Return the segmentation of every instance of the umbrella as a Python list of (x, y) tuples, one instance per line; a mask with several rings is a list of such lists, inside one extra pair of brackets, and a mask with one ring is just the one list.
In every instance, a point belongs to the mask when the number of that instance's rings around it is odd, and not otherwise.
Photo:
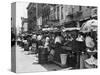
[(93, 31), (97, 31), (97, 29), (98, 21), (93, 19), (94, 20), (90, 20), (84, 23), (81, 28), (80, 31), (81, 32), (86, 33), (87, 32), (91, 32), (91, 29)]

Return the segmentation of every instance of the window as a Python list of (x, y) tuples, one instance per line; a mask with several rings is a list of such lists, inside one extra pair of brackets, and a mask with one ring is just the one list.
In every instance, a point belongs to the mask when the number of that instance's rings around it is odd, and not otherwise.
[(61, 19), (63, 19), (63, 5), (61, 8)]
[(87, 6), (87, 8), (90, 8), (90, 6)]
[(59, 21), (59, 7), (57, 7), (57, 18)]
[(56, 19), (56, 7), (54, 7), (54, 19)]
[(82, 9), (81, 5), (80, 7), (79, 5), (79, 11), (83, 10)]

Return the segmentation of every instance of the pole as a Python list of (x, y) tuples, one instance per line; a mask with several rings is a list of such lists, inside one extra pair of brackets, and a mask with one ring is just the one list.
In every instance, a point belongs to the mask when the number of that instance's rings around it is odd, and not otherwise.
[[(36, 4), (36, 19), (39, 19), (38, 18), (38, 4)], [(39, 22), (37, 20), (35, 21)], [(37, 22), (37, 24), (38, 24), (38, 23)]]

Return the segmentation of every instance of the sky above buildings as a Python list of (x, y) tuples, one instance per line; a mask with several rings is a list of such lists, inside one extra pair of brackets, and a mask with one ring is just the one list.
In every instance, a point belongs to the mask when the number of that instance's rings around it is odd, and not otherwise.
[(27, 9), (29, 2), (16, 2), (16, 26), (18, 31), (20, 31), (20, 29), (22, 25), (21, 22), (22, 24), (21, 17), (27, 18)]

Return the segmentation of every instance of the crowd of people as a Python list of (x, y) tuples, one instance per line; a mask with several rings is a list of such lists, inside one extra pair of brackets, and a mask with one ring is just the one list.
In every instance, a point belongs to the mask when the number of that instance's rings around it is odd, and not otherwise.
[[(42, 33), (43, 32), (36, 34), (37, 33), (27, 34), (29, 33), (21, 34), (18, 38), (18, 45), (19, 45), (24, 48), (25, 51), (29, 51), (29, 54), (39, 54), (40, 47), (41, 48), (46, 50), (47, 58), (48, 58), (47, 61), (55, 60), (62, 63), (65, 66), (67, 63), (67, 67), (70, 66), (77, 68), (85, 68), (87, 67), (83, 64), (85, 64), (85, 60), (90, 58), (91, 55), (89, 55), (88, 50), (92, 51), (96, 50), (97, 52), (97, 32), (92, 32), (84, 33), (80, 32), (77, 30), (72, 30), (74, 31), (70, 31), (60, 32), (61, 31), (53, 32), (48, 32), (50, 31), (46, 32)], [(67, 54), (67, 58), (65, 64), (63, 61), (60, 56), (62, 54)], [(97, 58), (97, 53), (93, 54), (93, 56), (96, 60)], [(93, 68), (98, 66), (96, 64), (92, 64), (96, 66), (92, 66)], [(91, 66), (90, 64), (89, 66)]]
[[(61, 63), (62, 67), (71, 67), (69, 66), (76, 68), (96, 68), (97, 66), (97, 49), (98, 51), (97, 47), (98, 43), (97, 42), (98, 38), (97, 37), (97, 30), (95, 26), (96, 25), (98, 24), (94, 23), (93, 22), (97, 20), (90, 20), (90, 22), (85, 24), (90, 28), (89, 29), (85, 28), (86, 30), (83, 32), (79, 30), (75, 29), (66, 28), (68, 29), (64, 31), (62, 30), (53, 31), (52, 29), (52, 31), (46, 30), (48, 31), (44, 31), (40, 30), (42, 31), (38, 33), (36, 32), (28, 33), (28, 32), (20, 34), (19, 35), (17, 38), (16, 36), (17, 40), (17, 44), (23, 48), (24, 48), (24, 51), (28, 51), (28, 54), (36, 54), (40, 60), (40, 58), (47, 58), (44, 63), (46, 63), (50, 61), (56, 61)], [(12, 45), (15, 44), (15, 41), (13, 41), (15, 37), (12, 31)], [(93, 24), (95, 28), (89, 27), (89, 25), (92, 24), (93, 23)], [(41, 57), (43, 56), (38, 56), (42, 53), (47, 56)]]

